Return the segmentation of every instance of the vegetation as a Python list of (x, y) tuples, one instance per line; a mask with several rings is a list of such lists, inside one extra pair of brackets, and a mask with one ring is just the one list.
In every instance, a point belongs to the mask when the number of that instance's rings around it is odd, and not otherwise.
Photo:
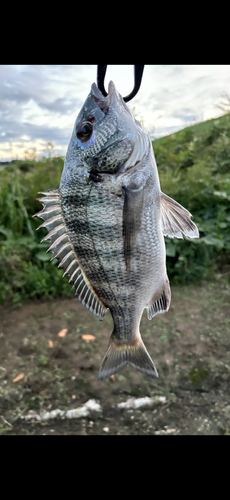
[(166, 238), (167, 258), (167, 269), (170, 280), (175, 284), (189, 283), (212, 278), (217, 273), (226, 273), (226, 277), (230, 269), (230, 260), (229, 255), (230, 243), (230, 113), (222, 117), (197, 124), (165, 137), (153, 141), (153, 147), (158, 167), (162, 191), (176, 200), (191, 212), (200, 232), (200, 238), (187, 241)]
[(47, 299), (57, 296), (70, 296), (73, 292), (67, 280), (62, 279), (63, 272), (56, 267), (57, 260), (50, 261), (51, 255), (46, 253), (49, 242), (39, 243), (47, 232), (44, 228), (36, 232), (40, 219), (33, 219), (32, 216), (42, 208), (40, 202), (36, 201), (39, 192), (52, 188), (58, 188), (64, 161), (62, 157), (44, 157), (40, 160), (18, 160), (0, 171), (0, 254), (1, 258), (0, 265), (0, 303), (11, 301), (16, 304), (20, 304), (23, 300), (33, 297)]
[[(166, 238), (167, 258), (167, 268), (170, 281), (175, 284), (186, 284), (212, 278), (218, 273), (228, 274), (230, 270), (230, 141), (230, 113), (219, 118), (197, 124), (165, 137), (153, 141), (153, 147), (159, 171), (162, 191), (176, 200), (191, 212), (200, 232), (200, 239), (185, 241)], [(40, 241), (48, 232), (44, 229), (35, 232), (41, 221), (37, 219), (32, 219), (32, 215), (41, 209), (41, 204), (36, 200), (38, 192), (53, 188), (58, 188), (64, 161), (62, 157), (44, 157), (41, 159), (19, 160), (0, 170), (0, 303), (11, 302), (19, 305), (23, 300), (34, 297), (45, 299), (70, 296), (74, 293), (68, 283), (68, 277), (62, 278), (63, 271), (56, 267), (57, 260), (50, 261), (51, 255), (46, 253), (49, 243)]]

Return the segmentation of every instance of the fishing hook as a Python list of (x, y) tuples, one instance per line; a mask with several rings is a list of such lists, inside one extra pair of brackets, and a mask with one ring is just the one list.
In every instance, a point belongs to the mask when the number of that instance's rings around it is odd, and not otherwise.
[[(144, 69), (144, 65), (134, 65), (134, 87), (131, 93), (127, 96), (122, 99), (126, 102), (127, 102), (131, 100), (137, 93), (140, 87), (143, 73)], [(105, 97), (109, 94), (105, 91), (104, 85), (104, 81), (107, 68), (107, 65), (98, 65), (97, 68), (97, 84), (99, 89)]]

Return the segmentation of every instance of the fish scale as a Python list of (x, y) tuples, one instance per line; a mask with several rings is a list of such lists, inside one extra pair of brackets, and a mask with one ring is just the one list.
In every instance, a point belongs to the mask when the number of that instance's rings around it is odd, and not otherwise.
[(40, 200), (44, 208), (36, 215), (44, 220), (40, 227), (47, 227), (48, 233), (43, 240), (50, 240), (51, 244), (48, 249), (59, 262), (59, 266), (73, 283), (77, 297), (89, 310), (103, 320), (105, 313), (109, 309), (113, 319), (114, 326), (105, 355), (97, 378), (102, 379), (115, 373), (127, 364), (136, 369), (154, 378), (159, 377), (156, 368), (141, 338), (139, 327), (143, 311), (147, 308), (147, 318), (152, 319), (156, 314), (168, 312), (171, 299), (170, 287), (166, 269), (166, 257), (164, 236), (181, 238), (186, 237), (199, 237), (198, 229), (191, 219), (191, 214), (177, 202), (161, 192), (157, 168), (150, 138), (141, 125), (133, 116), (112, 82), (110, 82), (107, 97), (103, 96), (94, 83), (91, 90), (75, 122), (66, 157), (59, 189), (43, 192), (43, 196)]

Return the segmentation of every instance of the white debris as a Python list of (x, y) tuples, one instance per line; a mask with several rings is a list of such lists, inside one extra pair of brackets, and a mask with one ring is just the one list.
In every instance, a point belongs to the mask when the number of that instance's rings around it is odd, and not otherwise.
[(35, 410), (29, 410), (29, 411), (27, 415), (23, 415), (19, 418), (27, 420), (33, 419), (34, 420), (38, 420), (40, 421), (41, 419), (40, 415), (37, 414)]
[(89, 415), (90, 411), (95, 411), (99, 412), (102, 411), (100, 404), (95, 400), (93, 399), (91, 399), (81, 407), (80, 407), (76, 409), (72, 409), (67, 411), (65, 417), (68, 418), (78, 418), (82, 417), (87, 416)]
[(164, 429), (157, 431), (154, 432), (155, 435), (170, 434), (176, 432), (176, 429), (169, 429), (163, 430)]
[(85, 406), (74, 409), (68, 410), (65, 415), (66, 418), (78, 418), (87, 416), (89, 412)]
[(49, 412), (42, 412), (40, 416), (41, 420), (47, 420), (56, 418), (58, 416), (62, 417), (63, 415), (64, 417), (65, 412), (60, 410), (61, 409), (57, 409)]
[(131, 397), (125, 402), (119, 403), (117, 406), (122, 409), (128, 409), (132, 408), (136, 409), (141, 407), (144, 406), (151, 406), (156, 403), (160, 402), (163, 403), (167, 400), (165, 396), (153, 396), (155, 397), (151, 397), (137, 398)]
[(103, 430), (105, 432), (109, 432), (109, 427), (104, 427)]
[(98, 412), (102, 411), (102, 409), (99, 403), (94, 399), (89, 399), (87, 403), (86, 402), (84, 406), (88, 408), (88, 410), (93, 411), (98, 411)]
[(30, 410), (27, 415), (22, 415), (21, 418), (27, 420), (31, 420), (44, 421), (55, 418), (58, 416), (62, 418), (62, 419), (67, 418), (79, 418), (87, 416), (93, 411), (101, 412), (102, 409), (99, 403), (95, 399), (91, 399), (83, 405), (81, 407), (65, 411), (58, 409), (50, 411), (44, 411), (39, 414), (34, 410)]

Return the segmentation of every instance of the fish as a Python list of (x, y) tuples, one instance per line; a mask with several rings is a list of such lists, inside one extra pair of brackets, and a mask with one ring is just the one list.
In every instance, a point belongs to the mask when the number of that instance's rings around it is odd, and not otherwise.
[(99, 380), (111, 376), (127, 365), (153, 378), (158, 378), (158, 373), (154, 363), (144, 344), (140, 332), (140, 321), (145, 308), (149, 320), (169, 310), (171, 299), (170, 283), (167, 275), (166, 262), (165, 236), (172, 238), (199, 238), (199, 232), (190, 212), (177, 202), (162, 192), (154, 153), (149, 134), (144, 130), (140, 122), (136, 120), (111, 80), (108, 86), (108, 95), (104, 96), (94, 83), (76, 119), (67, 151), (59, 188), (40, 192), (44, 196), (37, 199), (43, 204), (43, 209), (35, 215), (44, 221), (38, 228), (44, 227), (49, 231), (42, 241), (50, 240), (51, 244), (47, 251), (53, 253), (52, 259), (58, 259), (58, 267), (63, 269), (75, 289), (75, 294), (84, 306), (102, 320), (109, 309), (113, 320), (113, 330), (98, 375)]

